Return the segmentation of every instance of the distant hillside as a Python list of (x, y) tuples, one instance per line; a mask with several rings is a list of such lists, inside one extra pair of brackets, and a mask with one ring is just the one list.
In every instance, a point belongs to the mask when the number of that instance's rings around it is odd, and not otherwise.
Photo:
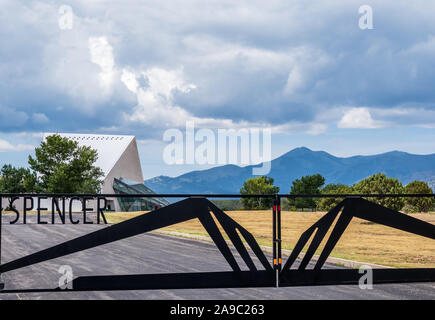
[[(304, 147), (294, 149), (271, 161), (271, 171), (268, 175), (275, 179), (275, 184), (279, 186), (282, 193), (288, 193), (293, 180), (302, 176), (318, 173), (322, 174), (326, 179), (326, 183), (342, 183), (350, 185), (375, 173), (384, 173), (391, 177), (398, 178), (404, 185), (414, 180), (422, 180), (431, 184), (433, 190), (435, 186), (435, 154), (425, 155), (417, 155), (396, 151), (370, 156), (356, 156), (344, 158), (336, 157), (323, 151), (313, 151)], [(226, 165), (202, 171), (194, 171), (175, 177), (160, 176), (146, 180), (145, 184), (158, 193), (238, 193), (245, 180), (252, 175), (252, 166), (240, 167), (233, 165)]]

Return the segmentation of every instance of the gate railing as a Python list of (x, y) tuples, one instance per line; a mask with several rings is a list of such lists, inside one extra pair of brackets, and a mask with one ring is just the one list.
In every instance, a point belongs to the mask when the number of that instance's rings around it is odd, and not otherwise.
[[(300, 195), (276, 194), (104, 194), (0, 194), (0, 205), (3, 199), (23, 199), (25, 212), (27, 199), (53, 198), (52, 215), (62, 214), (58, 199), (78, 199), (82, 201), (84, 220), (89, 209), (86, 204), (87, 200), (96, 199), (98, 222), (106, 220), (104, 216), (108, 198), (180, 198), (185, 199), (166, 206), (124, 221), (5, 263), (1, 261), (2, 218), (0, 221), (0, 274), (95, 247), (193, 219), (197, 217), (233, 271), (188, 273), (90, 276), (79, 277), (73, 280), (73, 290), (122, 290), (145, 289), (196, 288), (252, 287), (280, 287), (302, 285), (357, 284), (361, 275), (357, 269), (321, 269), (350, 222), (355, 217), (435, 240), (435, 225), (387, 208), (366, 199), (392, 197), (424, 197), (435, 198), (435, 194), (330, 194)], [(272, 200), (272, 235), (273, 243), (271, 264), (251, 233), (211, 202), (210, 198), (268, 198)], [(287, 260), (283, 265), (282, 241), (281, 198), (340, 198), (344, 199), (309, 228), (303, 232)], [(414, 269), (373, 269), (373, 283), (380, 283), (435, 281), (435, 268), (418, 268)], [(218, 227), (217, 220), (249, 270), (243, 271)], [(332, 230), (315, 264), (314, 269), (306, 269), (309, 263), (332, 226)], [(299, 255), (310, 239), (309, 246), (297, 268), (293, 268)], [(56, 291), (62, 289), (33, 289), (26, 288), (17, 291)], [(264, 270), (258, 269), (249, 252), (253, 253)], [(42, 209), (38, 208), (38, 220)], [(63, 216), (67, 214), (63, 206)]]

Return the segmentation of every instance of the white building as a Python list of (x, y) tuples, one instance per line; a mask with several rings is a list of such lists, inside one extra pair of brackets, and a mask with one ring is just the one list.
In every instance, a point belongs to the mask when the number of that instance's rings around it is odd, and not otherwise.
[[(98, 159), (94, 165), (102, 170), (104, 174), (101, 194), (144, 194), (155, 193), (144, 185), (143, 175), (135, 136), (114, 135), (78, 134), (56, 133), (61, 136), (77, 142), (79, 146), (88, 146), (97, 151), (98, 155)], [(150, 210), (167, 205), (169, 202), (161, 198), (107, 198), (108, 202), (108, 209), (118, 211), (141, 211)], [(51, 208), (51, 199), (42, 202), (40, 207)], [(73, 208), (74, 211), (81, 211), (82, 207), (79, 202), (75, 201)], [(15, 206), (18, 210), (22, 210), (22, 199), (19, 199)], [(8, 199), (3, 199), (2, 204), (3, 208), (8, 206)], [(54, 134), (52, 133), (45, 133), (42, 140), (46, 140), (47, 136)], [(34, 211), (37, 204), (35, 198)], [(91, 208), (95, 203), (90, 204)]]
[[(77, 142), (79, 146), (88, 146), (97, 151), (98, 155), (98, 159), (94, 165), (102, 170), (104, 174), (103, 179), (102, 194), (121, 194), (130, 193), (128, 194), (155, 193), (144, 185), (143, 175), (135, 136), (119, 135), (76, 134), (58, 133), (61, 136)], [(169, 204), (165, 199), (157, 198), (110, 198), (108, 204), (108, 208), (117, 211), (138, 211), (149, 210)], [(45, 132), (43, 139), (52, 134)]]

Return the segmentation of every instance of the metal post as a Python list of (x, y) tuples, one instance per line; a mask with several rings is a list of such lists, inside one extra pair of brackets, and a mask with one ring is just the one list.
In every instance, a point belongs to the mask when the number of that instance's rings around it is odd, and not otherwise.
[(277, 204), (276, 197), (274, 197), (273, 204), (273, 255), (273, 268), (275, 271), (275, 283), (276, 287), (279, 287), (279, 272), (278, 267), (277, 246)]
[(278, 269), (280, 273), (282, 266), (282, 254), (281, 241), (282, 243), (281, 234), (281, 203), (280, 199), (282, 199), (277, 195), (276, 194), (277, 210), (277, 232), (278, 252)]

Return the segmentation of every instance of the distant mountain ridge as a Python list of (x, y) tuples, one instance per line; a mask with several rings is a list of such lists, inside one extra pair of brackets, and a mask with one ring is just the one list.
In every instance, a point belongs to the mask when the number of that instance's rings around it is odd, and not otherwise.
[[(271, 161), (271, 170), (268, 176), (273, 177), (276, 185), (280, 187), (280, 193), (289, 193), (292, 181), (302, 176), (319, 173), (325, 177), (327, 183), (342, 183), (351, 185), (375, 173), (384, 173), (388, 176), (398, 178), (404, 185), (416, 179), (428, 182), (433, 190), (435, 189), (435, 154), (423, 155), (418, 155), (397, 151), (368, 156), (336, 157), (324, 151), (313, 151), (305, 147), (301, 147), (292, 150)], [(244, 182), (247, 178), (252, 177), (252, 166), (241, 167), (234, 165), (226, 165), (205, 170), (193, 171), (176, 177), (158, 176), (144, 181), (146, 185), (158, 193), (238, 193)]]

